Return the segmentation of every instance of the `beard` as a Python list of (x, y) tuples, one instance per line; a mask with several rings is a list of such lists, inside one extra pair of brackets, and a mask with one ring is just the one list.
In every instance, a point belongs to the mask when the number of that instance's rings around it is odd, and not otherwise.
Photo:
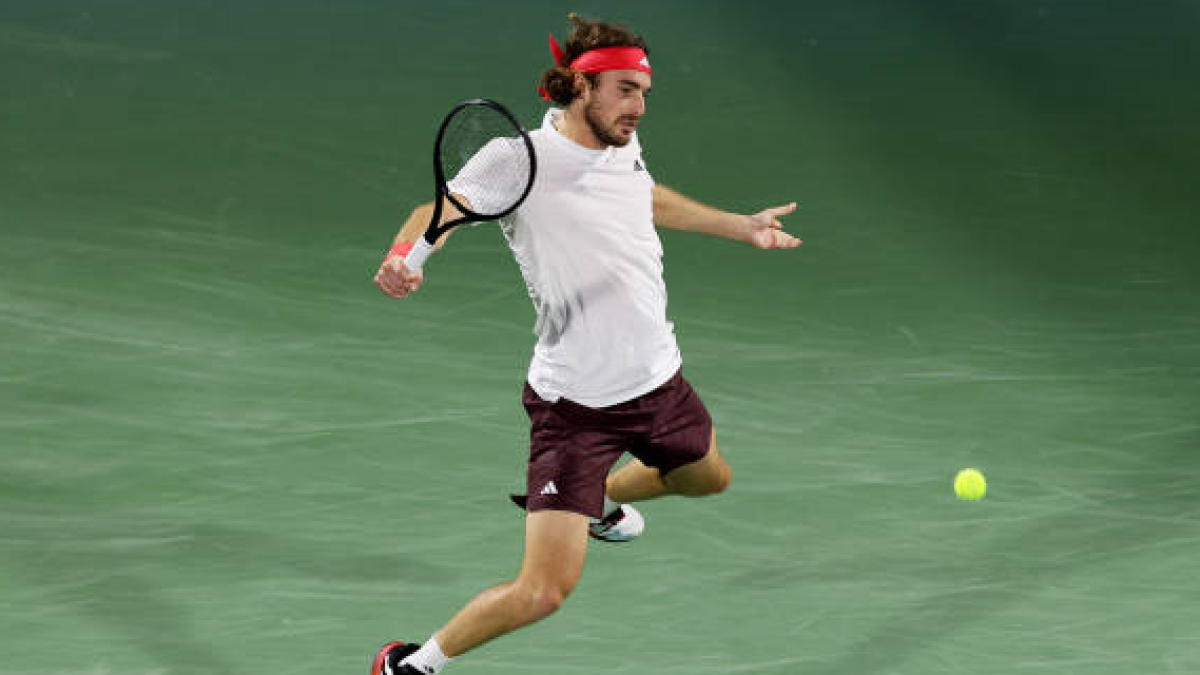
[(637, 118), (633, 116), (619, 116), (607, 125), (602, 120), (596, 104), (594, 101), (584, 109), (584, 117), (594, 135), (603, 143), (610, 146), (623, 147), (629, 143), (633, 136), (632, 132), (623, 136), (619, 126), (623, 121), (632, 121), (636, 123)]

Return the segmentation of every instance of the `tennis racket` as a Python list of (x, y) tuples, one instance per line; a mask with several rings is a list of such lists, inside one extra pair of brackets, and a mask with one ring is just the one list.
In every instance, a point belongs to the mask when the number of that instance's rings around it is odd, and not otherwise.
[[(459, 104), (448, 113), (440, 126), (434, 147), (435, 205), (429, 226), (404, 259), (405, 265), (414, 272), (422, 268), (440, 238), (452, 229), (464, 224), (500, 219), (514, 211), (531, 192), (536, 172), (536, 157), (532, 141), (511, 112), (498, 102), (486, 99), (474, 99)], [(442, 222), (446, 202), (461, 212), (461, 216)]]

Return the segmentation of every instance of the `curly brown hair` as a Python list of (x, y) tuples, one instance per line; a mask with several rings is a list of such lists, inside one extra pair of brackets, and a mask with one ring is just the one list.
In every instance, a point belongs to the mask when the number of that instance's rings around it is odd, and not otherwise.
[[(642, 37), (622, 26), (583, 18), (573, 12), (567, 16), (574, 26), (562, 49), (565, 54), (564, 65), (556, 65), (545, 72), (540, 78), (540, 87), (553, 102), (567, 107), (578, 95), (575, 77), (576, 73), (566, 65), (585, 52), (595, 49), (607, 47), (639, 47), (649, 54), (649, 50)], [(594, 86), (596, 79), (596, 74), (584, 74), (585, 78)]]

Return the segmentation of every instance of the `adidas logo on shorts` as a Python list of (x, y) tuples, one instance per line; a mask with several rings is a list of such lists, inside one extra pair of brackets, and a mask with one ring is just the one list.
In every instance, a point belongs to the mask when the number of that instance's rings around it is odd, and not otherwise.
[(554, 482), (550, 481), (545, 485), (539, 493), (541, 495), (555, 495), (559, 494)]

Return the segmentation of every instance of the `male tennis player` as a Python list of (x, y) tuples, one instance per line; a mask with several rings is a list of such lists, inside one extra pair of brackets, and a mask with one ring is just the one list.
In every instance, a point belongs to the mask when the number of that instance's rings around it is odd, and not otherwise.
[[(658, 226), (724, 237), (762, 249), (791, 249), (802, 242), (783, 231), (777, 218), (794, 212), (795, 203), (743, 216), (706, 207), (654, 182), (646, 168), (636, 134), (651, 86), (651, 69), (644, 40), (623, 28), (570, 15), (575, 27), (563, 50), (550, 38), (556, 65), (542, 76), (542, 95), (564, 107), (547, 111), (541, 128), (531, 132), (540, 168), (530, 197), (500, 224), (524, 277), (537, 311), (537, 341), (523, 397), (532, 426), (527, 481), (526, 549), (517, 579), (482, 592), (421, 646), (393, 641), (375, 659), (371, 675), (427, 675), (438, 673), (452, 659), (492, 639), (539, 620), (556, 611), (580, 578), (590, 535), (604, 541), (628, 541), (641, 533), (645, 522), (628, 503), (669, 495), (701, 496), (722, 492), (730, 482), (730, 469), (718, 451), (711, 419), (703, 403), (681, 374), (681, 358), (667, 313)], [(409, 271), (395, 254), (382, 265), (375, 282), (388, 296), (404, 298), (421, 286), (423, 275)], [(396, 237), (401, 249), (422, 234), (433, 206), (428, 204), (417, 208)], [(470, 202), (486, 188), (463, 180), (451, 180), (450, 189)], [(609, 476), (610, 467), (627, 451), (635, 458)]]

